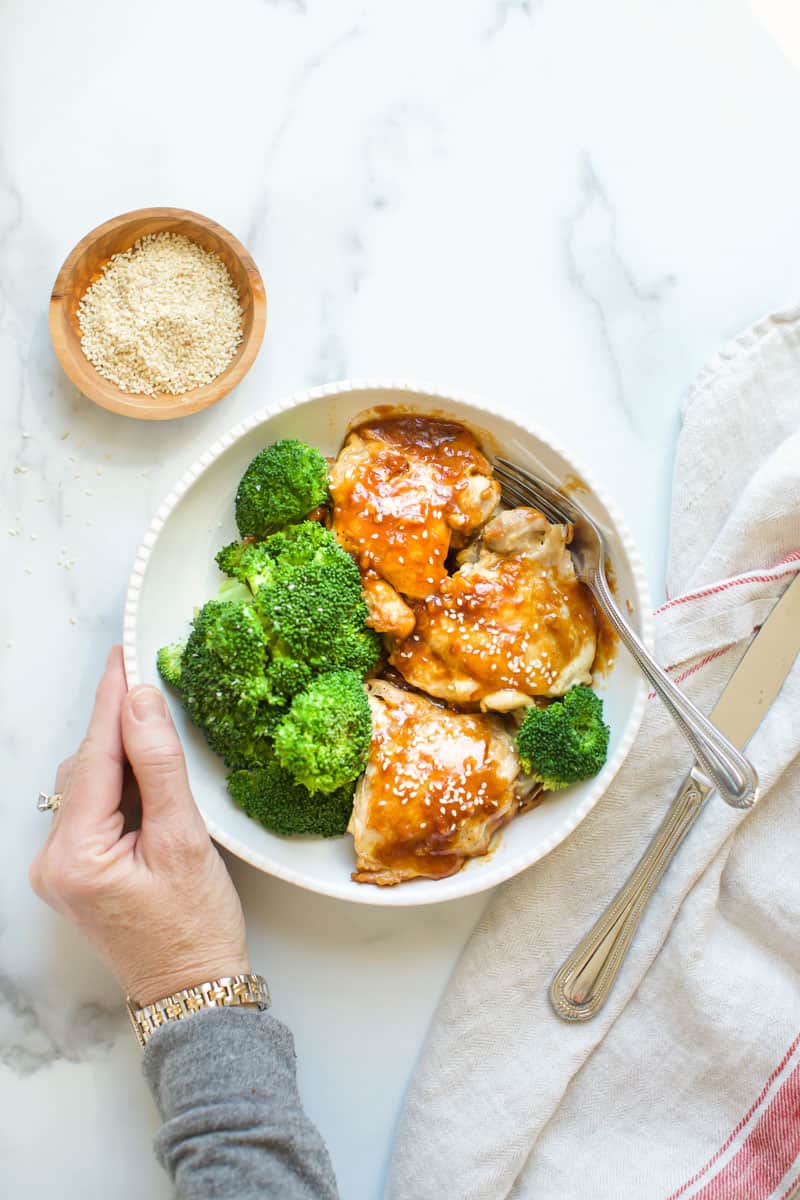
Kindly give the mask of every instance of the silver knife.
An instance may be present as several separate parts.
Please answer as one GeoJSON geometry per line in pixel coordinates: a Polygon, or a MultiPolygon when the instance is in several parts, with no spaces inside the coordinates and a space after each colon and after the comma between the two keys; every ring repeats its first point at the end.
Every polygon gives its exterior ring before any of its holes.
{"type": "MultiPolygon", "coordinates": [[[[651,843],[624,886],[553,978],[549,997],[557,1015],[570,1023],[588,1020],[598,1012],[607,999],[645,907],[678,848],[698,816],[712,788],[706,777],[694,767],[681,787],[651,843]]],[[[755,637],[722,693],[709,718],[738,748],[743,750],[781,688],[800,649],[800,573],[776,604],[755,637]]]]}

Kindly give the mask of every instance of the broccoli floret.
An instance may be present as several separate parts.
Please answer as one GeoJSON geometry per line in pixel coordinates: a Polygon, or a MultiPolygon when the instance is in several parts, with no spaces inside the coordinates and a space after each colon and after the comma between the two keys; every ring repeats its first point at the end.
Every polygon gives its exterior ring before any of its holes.
{"type": "Polygon", "coordinates": [[[265,671],[268,661],[268,639],[252,605],[215,600],[208,603],[196,614],[181,661],[181,692],[184,706],[191,719],[203,730],[212,749],[222,756],[227,765],[234,767],[260,762],[270,750],[269,740],[285,706],[276,714],[265,671]]]}
{"type": "Polygon", "coordinates": [[[550,790],[557,790],[596,774],[606,761],[610,730],[603,720],[603,705],[598,696],[587,686],[577,685],[570,689],[564,697],[551,703],[545,708],[529,707],[517,734],[516,744],[523,771],[550,790]]]}
{"type": "Polygon", "coordinates": [[[292,778],[273,756],[261,767],[233,772],[228,778],[228,789],[232,798],[248,816],[258,821],[268,829],[284,836],[306,834],[327,837],[339,836],[345,833],[352,810],[354,785],[350,784],[331,793],[314,795],[292,778]]]}
{"type": "Polygon", "coordinates": [[[250,595],[271,578],[275,565],[273,556],[267,552],[266,543],[240,542],[223,547],[214,558],[220,569],[230,576],[239,586],[248,588],[250,595]]]}
{"type": "Polygon", "coordinates": [[[272,579],[277,561],[299,565],[312,561],[326,561],[333,555],[343,553],[333,535],[317,522],[306,521],[270,535],[261,542],[245,541],[232,543],[224,547],[217,553],[215,561],[223,572],[249,586],[253,593],[272,579]]]}
{"type": "Polygon", "coordinates": [[[343,553],[334,535],[317,521],[305,521],[297,525],[290,526],[267,537],[263,543],[264,548],[273,560],[300,565],[313,560],[325,561],[339,553],[343,553]]]}
{"type": "Polygon", "coordinates": [[[261,538],[273,531],[300,521],[310,512],[328,499],[328,470],[326,461],[318,450],[294,439],[283,439],[264,449],[251,461],[240,482],[235,499],[236,522],[241,535],[261,538]]]}
{"type": "Polygon", "coordinates": [[[247,547],[241,558],[238,568],[237,578],[247,585],[253,594],[262,586],[270,582],[274,575],[275,567],[275,561],[273,556],[269,554],[266,543],[260,543],[247,547]]]}
{"type": "Polygon", "coordinates": [[[353,670],[363,677],[374,667],[381,654],[381,643],[379,635],[372,629],[365,626],[361,628],[345,628],[341,630],[338,643],[331,648],[330,661],[333,668],[353,670]]]}
{"type": "Polygon", "coordinates": [[[363,599],[358,568],[333,535],[319,523],[306,521],[275,533],[260,542],[245,541],[224,546],[215,557],[219,566],[232,576],[220,588],[220,597],[239,601],[252,600],[251,591],[256,597],[256,608],[267,635],[269,650],[265,667],[265,699],[272,704],[284,705],[307,687],[315,673],[349,668],[364,676],[380,657],[381,645],[378,635],[364,624],[368,611],[363,599]]]}
{"type": "Polygon", "coordinates": [[[278,725],[274,737],[275,752],[280,764],[311,792],[332,792],[357,778],[365,767],[371,739],[371,717],[366,693],[359,675],[352,671],[342,670],[321,675],[313,681],[306,690],[295,697],[288,712],[278,725]]]}
{"type": "Polygon", "coordinates": [[[215,556],[215,562],[223,573],[234,578],[238,578],[239,564],[244,553],[252,543],[244,541],[237,541],[228,544],[220,549],[215,556]]]}
{"type": "Polygon", "coordinates": [[[280,652],[275,652],[266,671],[266,678],[268,682],[272,702],[276,704],[283,704],[305,689],[312,680],[312,671],[308,665],[280,652]]]}
{"type": "Polygon", "coordinates": [[[182,659],[186,643],[178,642],[162,647],[157,653],[157,669],[165,683],[179,690],[181,685],[182,659]]]}
{"type": "Polygon", "coordinates": [[[212,599],[196,613],[184,655],[184,671],[191,664],[192,658],[202,652],[202,657],[222,671],[231,674],[256,676],[263,671],[267,646],[266,635],[252,605],[212,599]]]}
{"type": "Polygon", "coordinates": [[[218,562],[248,584],[257,597],[257,607],[267,630],[283,647],[283,654],[311,665],[315,670],[352,669],[364,675],[376,664],[381,652],[380,637],[365,625],[368,610],[362,596],[360,576],[356,564],[340,546],[334,535],[318,523],[307,521],[270,535],[262,542],[248,545],[240,543],[224,548],[217,557],[218,562]]]}
{"type": "Polygon", "coordinates": [[[288,554],[278,559],[272,580],[257,591],[256,604],[266,628],[285,645],[291,655],[320,671],[342,668],[356,670],[363,675],[378,661],[381,651],[380,637],[365,625],[368,611],[362,595],[359,571],[355,563],[328,533],[330,544],[321,545],[309,561],[298,565],[288,554]]]}

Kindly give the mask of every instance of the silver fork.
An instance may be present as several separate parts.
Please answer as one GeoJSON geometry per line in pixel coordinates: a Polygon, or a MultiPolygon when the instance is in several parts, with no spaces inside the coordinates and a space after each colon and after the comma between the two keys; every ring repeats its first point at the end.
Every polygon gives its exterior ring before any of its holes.
{"type": "Polygon", "coordinates": [[[512,504],[535,507],[552,523],[574,525],[574,536],[570,547],[577,575],[591,590],[599,606],[643,673],[662,700],[690,745],[699,764],[721,796],[732,808],[747,809],[754,804],[757,793],[757,776],[751,764],[713,724],[692,703],[657,664],[626,620],[617,605],[606,578],[607,545],[602,531],[588,514],[574,499],[566,497],[546,482],[501,457],[494,462],[494,473],[502,487],[504,500],[512,504]]]}

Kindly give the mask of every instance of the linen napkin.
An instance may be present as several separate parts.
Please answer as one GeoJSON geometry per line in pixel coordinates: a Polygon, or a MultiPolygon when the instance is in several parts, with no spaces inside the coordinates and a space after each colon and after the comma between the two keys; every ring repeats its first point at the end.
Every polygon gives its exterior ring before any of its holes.
{"type": "MultiPolygon", "coordinates": [[[[692,761],[659,700],[651,697],[638,741],[608,793],[569,839],[538,864],[499,890],[468,944],[436,1014],[400,1121],[386,1194],[390,1200],[562,1200],[586,1196],[598,1200],[721,1198],[789,1200],[800,1177],[800,662],[796,664],[748,750],[760,777],[762,797],[751,813],[736,813],[713,794],[647,909],[609,1001],[594,1021],[565,1025],[551,1011],[546,993],[551,977],[634,867],[692,761]]],[[[656,612],[657,656],[703,711],[709,712],[755,632],[800,567],[800,309],[769,317],[737,339],[705,368],[687,396],[674,473],[668,602],[656,612]]]]}

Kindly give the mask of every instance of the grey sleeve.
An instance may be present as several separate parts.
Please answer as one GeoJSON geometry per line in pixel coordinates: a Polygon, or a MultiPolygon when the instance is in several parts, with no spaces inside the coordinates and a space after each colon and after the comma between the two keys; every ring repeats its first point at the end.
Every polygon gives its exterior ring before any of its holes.
{"type": "Polygon", "coordinates": [[[144,1073],[164,1123],[155,1137],[155,1154],[174,1182],[176,1200],[334,1200],[339,1196],[326,1145],[303,1111],[297,1088],[294,1046],[290,1031],[267,1012],[231,1008],[210,1009],[185,1020],[166,1024],[152,1038],[144,1051],[144,1073]]]}

